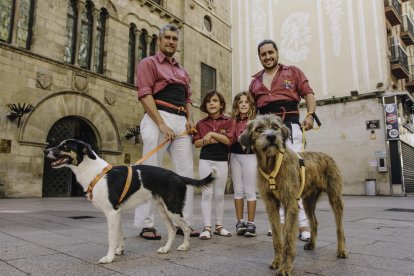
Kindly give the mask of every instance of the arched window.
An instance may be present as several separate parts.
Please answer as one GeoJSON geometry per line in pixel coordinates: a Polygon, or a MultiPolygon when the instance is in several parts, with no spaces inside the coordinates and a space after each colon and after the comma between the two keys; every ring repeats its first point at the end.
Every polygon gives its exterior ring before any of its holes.
{"type": "Polygon", "coordinates": [[[96,36],[94,62],[94,71],[98,73],[103,73],[103,68],[104,48],[105,34],[106,20],[108,13],[105,9],[102,9],[97,23],[96,32],[96,36]]]}
{"type": "Polygon", "coordinates": [[[86,69],[90,69],[91,54],[92,38],[92,34],[93,18],[92,14],[93,6],[89,0],[86,5],[86,9],[82,12],[81,19],[80,37],[79,52],[79,66],[86,69]]]}
{"type": "Polygon", "coordinates": [[[34,0],[0,0],[0,40],[9,43],[14,43],[18,46],[26,49],[30,49],[32,35],[32,31],[34,8],[34,0]],[[16,26],[12,25],[16,16],[17,22],[16,26]],[[13,38],[13,33],[15,33],[15,38],[13,38]]]}
{"type": "Polygon", "coordinates": [[[69,3],[67,16],[66,31],[66,44],[64,56],[64,60],[65,62],[73,64],[75,56],[76,38],[78,12],[76,4],[76,0],[70,0],[69,3]]]}
{"type": "Polygon", "coordinates": [[[157,50],[157,36],[155,35],[153,35],[152,38],[150,45],[150,56],[155,55],[155,54],[157,50]]]}
{"type": "Polygon", "coordinates": [[[19,0],[19,11],[17,23],[17,35],[16,40],[18,46],[24,48],[29,49],[32,35],[33,9],[33,5],[32,0],[19,0]]]}
{"type": "Polygon", "coordinates": [[[147,57],[147,38],[148,32],[144,29],[142,29],[139,40],[140,44],[140,48],[139,46],[141,52],[140,54],[140,58],[143,59],[147,57]]]}
{"type": "Polygon", "coordinates": [[[136,33],[137,29],[136,25],[132,23],[130,26],[129,31],[128,55],[128,59],[127,78],[127,82],[131,84],[134,84],[135,71],[136,59],[135,51],[136,47],[136,33]]]}

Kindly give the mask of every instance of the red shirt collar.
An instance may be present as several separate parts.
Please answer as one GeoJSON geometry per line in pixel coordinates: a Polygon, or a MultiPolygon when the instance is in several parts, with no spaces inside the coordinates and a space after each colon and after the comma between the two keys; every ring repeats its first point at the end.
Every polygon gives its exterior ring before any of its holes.
{"type": "MultiPolygon", "coordinates": [[[[258,78],[262,78],[262,76],[265,70],[264,69],[260,71],[252,76],[252,77],[256,79],[258,78]]],[[[282,64],[279,63],[279,67],[278,71],[280,70],[284,70],[286,66],[282,64]]]]}
{"type": "MultiPolygon", "coordinates": [[[[162,63],[167,59],[167,62],[169,62],[169,61],[166,56],[166,55],[161,52],[157,52],[156,56],[159,62],[162,63]]],[[[176,58],[174,56],[172,59],[172,63],[173,65],[178,64],[178,62],[176,58]]]]}

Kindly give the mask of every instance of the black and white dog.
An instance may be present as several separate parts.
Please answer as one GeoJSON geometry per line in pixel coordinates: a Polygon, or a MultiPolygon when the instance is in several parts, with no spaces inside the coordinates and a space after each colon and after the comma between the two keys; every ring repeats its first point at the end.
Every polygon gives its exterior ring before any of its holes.
{"type": "Polygon", "coordinates": [[[173,222],[184,231],[184,242],[176,249],[182,251],[189,250],[190,227],[183,217],[182,212],[184,205],[187,185],[198,187],[205,187],[215,179],[215,170],[206,178],[199,180],[180,176],[173,172],[159,167],[144,165],[131,165],[132,173],[128,173],[128,166],[115,166],[109,169],[108,163],[97,156],[88,143],[73,139],[69,139],[62,142],[59,146],[51,148],[45,150],[45,156],[53,161],[51,165],[54,168],[68,167],[73,171],[79,184],[83,187],[84,191],[89,191],[89,198],[95,206],[105,214],[108,224],[108,238],[109,246],[107,255],[100,259],[98,263],[111,263],[116,255],[121,255],[124,251],[125,243],[121,223],[121,210],[135,207],[153,198],[159,204],[159,211],[168,231],[168,239],[166,245],[158,249],[158,253],[168,253],[175,238],[176,232],[173,222]],[[129,189],[124,191],[124,187],[126,182],[130,182],[129,189]],[[110,170],[106,172],[105,168],[110,170]]]}

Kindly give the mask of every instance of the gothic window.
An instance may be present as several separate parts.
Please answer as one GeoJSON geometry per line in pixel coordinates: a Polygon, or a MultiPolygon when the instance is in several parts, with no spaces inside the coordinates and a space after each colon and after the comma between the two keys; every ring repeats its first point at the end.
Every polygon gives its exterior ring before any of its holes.
{"type": "Polygon", "coordinates": [[[33,5],[32,0],[19,0],[19,13],[17,23],[17,45],[20,47],[28,49],[30,48],[30,42],[32,34],[32,23],[33,5]]]}
{"type": "Polygon", "coordinates": [[[142,29],[139,40],[140,45],[139,49],[140,48],[141,53],[140,55],[140,59],[143,59],[147,57],[147,36],[148,32],[144,29],[142,29]]]}
{"type": "Polygon", "coordinates": [[[157,39],[158,39],[156,35],[153,35],[152,38],[150,45],[150,56],[155,55],[157,48],[157,39]]]}
{"type": "Polygon", "coordinates": [[[0,40],[3,41],[10,43],[13,23],[14,0],[2,0],[4,1],[0,1],[0,40]]]}
{"type": "Polygon", "coordinates": [[[31,40],[32,34],[33,16],[34,10],[34,0],[0,0],[0,41],[4,41],[8,43],[16,42],[17,47],[18,46],[26,49],[30,49],[31,40]],[[15,32],[15,41],[12,41],[13,37],[13,32],[15,32]],[[15,17],[17,23],[15,27],[13,23],[15,21],[15,17]]]}
{"type": "Polygon", "coordinates": [[[216,90],[216,69],[213,68],[203,63],[201,63],[201,99],[205,99],[204,98],[208,91],[215,90],[216,90]]]}
{"type": "Polygon", "coordinates": [[[92,12],[93,8],[92,4],[89,0],[86,5],[86,9],[82,12],[81,17],[80,37],[79,52],[79,66],[86,69],[90,69],[91,54],[92,38],[92,33],[93,19],[92,12]]]}
{"type": "Polygon", "coordinates": [[[104,51],[105,31],[106,19],[108,14],[106,10],[102,9],[98,20],[97,22],[95,42],[94,59],[94,71],[98,73],[103,73],[103,67],[104,51]]]}
{"type": "Polygon", "coordinates": [[[70,3],[69,4],[67,16],[66,31],[66,45],[65,49],[64,60],[65,62],[73,64],[74,63],[76,40],[76,33],[77,21],[78,13],[76,4],[76,0],[72,0],[68,2],[70,3]]]}
{"type": "Polygon", "coordinates": [[[136,61],[135,51],[136,47],[136,32],[137,28],[136,28],[135,24],[131,23],[129,30],[129,34],[128,55],[128,59],[127,78],[127,82],[131,84],[134,84],[135,69],[136,61]]]}

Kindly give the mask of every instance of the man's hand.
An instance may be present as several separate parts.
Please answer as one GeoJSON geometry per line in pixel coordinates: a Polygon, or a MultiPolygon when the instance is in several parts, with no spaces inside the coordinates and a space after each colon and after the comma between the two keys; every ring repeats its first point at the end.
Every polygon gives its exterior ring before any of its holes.
{"type": "Polygon", "coordinates": [[[170,141],[173,141],[175,139],[175,135],[171,128],[170,128],[164,123],[162,123],[158,125],[159,128],[162,133],[164,133],[165,137],[170,141]]]}
{"type": "Polygon", "coordinates": [[[193,120],[188,118],[186,124],[186,130],[189,131],[193,128],[194,128],[194,122],[192,121],[193,120]]]}
{"type": "Polygon", "coordinates": [[[301,125],[302,129],[304,126],[305,130],[306,131],[307,131],[311,129],[313,129],[313,122],[314,120],[312,116],[306,116],[301,125]]]}

